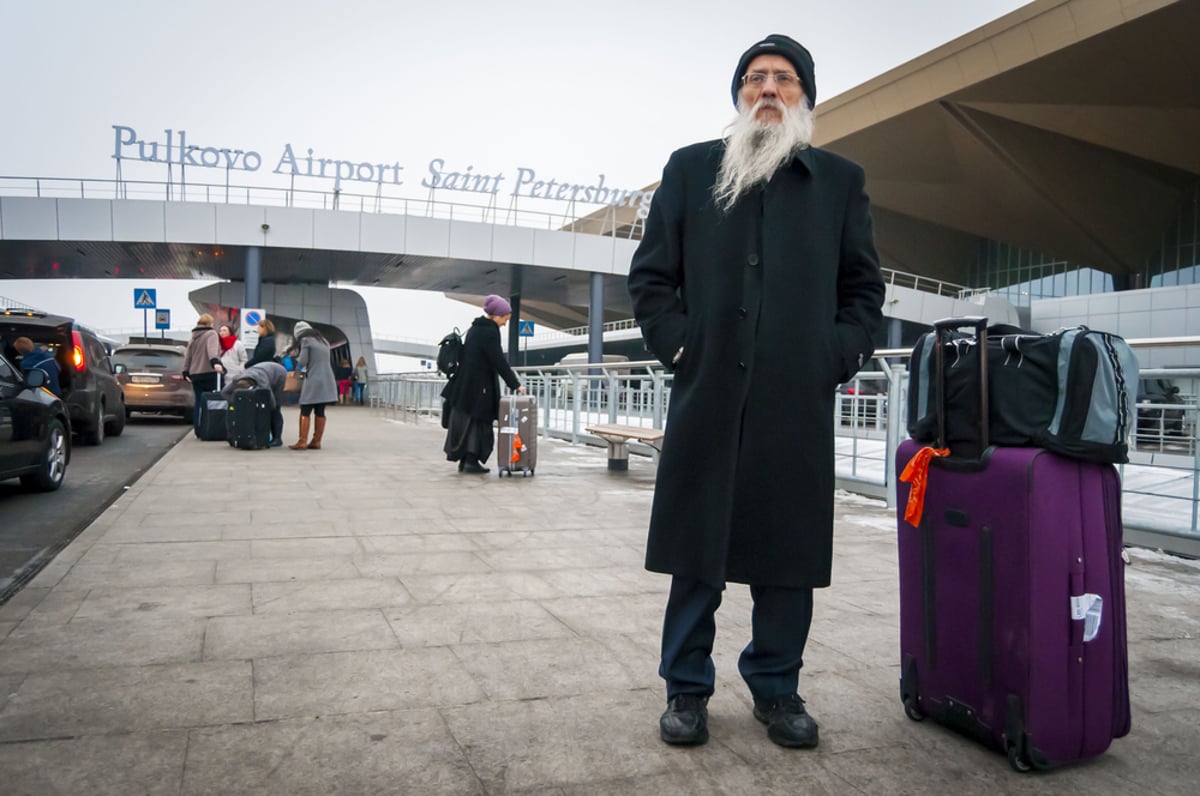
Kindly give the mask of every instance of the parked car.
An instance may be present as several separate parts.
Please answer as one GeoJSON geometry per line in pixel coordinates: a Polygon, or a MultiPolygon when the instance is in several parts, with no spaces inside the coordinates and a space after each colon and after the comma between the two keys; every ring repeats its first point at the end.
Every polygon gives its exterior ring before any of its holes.
{"type": "Polygon", "coordinates": [[[19,477],[24,487],[45,491],[56,490],[62,483],[71,454],[69,414],[63,401],[45,388],[48,378],[44,372],[36,368],[24,373],[0,355],[0,481],[19,477]]]}
{"type": "Polygon", "coordinates": [[[13,343],[18,337],[27,337],[53,355],[59,367],[59,378],[62,391],[61,397],[67,408],[72,428],[87,444],[100,445],[105,436],[119,436],[125,428],[126,415],[123,393],[114,373],[108,348],[96,332],[70,318],[35,311],[34,310],[0,310],[0,352],[14,364],[18,359],[13,343]]]}
{"type": "Polygon", "coordinates": [[[190,423],[193,417],[194,391],[183,375],[186,347],[171,345],[147,343],[121,346],[115,349],[112,355],[114,370],[124,395],[127,416],[135,411],[177,414],[190,423]]]}

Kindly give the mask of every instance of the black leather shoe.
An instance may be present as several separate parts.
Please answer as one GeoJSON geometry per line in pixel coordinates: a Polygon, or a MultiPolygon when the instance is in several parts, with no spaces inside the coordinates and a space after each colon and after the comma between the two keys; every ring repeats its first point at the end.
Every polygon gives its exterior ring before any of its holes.
{"type": "Polygon", "coordinates": [[[659,722],[661,739],[668,744],[679,745],[698,745],[706,743],[709,738],[707,726],[707,696],[688,695],[684,693],[669,700],[667,709],[662,715],[659,722]]]}
{"type": "Polygon", "coordinates": [[[477,462],[478,461],[471,460],[463,463],[461,471],[465,473],[476,474],[485,474],[491,471],[477,462]]]}
{"type": "Polygon", "coordinates": [[[791,748],[815,748],[818,744],[818,726],[814,719],[806,712],[803,700],[796,693],[770,701],[755,700],[754,717],[768,726],[768,738],[778,745],[791,748]]]}

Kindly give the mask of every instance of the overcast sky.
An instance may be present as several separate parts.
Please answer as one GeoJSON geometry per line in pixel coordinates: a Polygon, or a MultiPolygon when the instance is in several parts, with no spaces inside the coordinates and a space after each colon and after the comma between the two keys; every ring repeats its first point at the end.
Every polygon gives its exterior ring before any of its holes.
{"type": "MultiPolygon", "coordinates": [[[[0,132],[0,175],[114,178],[114,124],[135,129],[142,141],[164,140],[164,129],[187,130],[188,144],[258,151],[264,162],[259,172],[234,175],[233,180],[268,185],[285,145],[320,157],[403,165],[401,193],[423,199],[430,160],[443,159],[444,169],[506,175],[510,185],[520,167],[563,182],[594,183],[602,173],[608,185],[636,189],[657,180],[672,149],[718,136],[733,114],[729,88],[736,59],[748,45],[770,33],[787,33],[806,45],[814,55],[819,103],[1024,5],[1017,0],[761,0],[757,3],[631,0],[576,4],[562,0],[441,2],[214,0],[196,3],[0,0],[0,93],[5,107],[0,132]]],[[[51,286],[5,281],[0,294],[75,315],[99,327],[134,326],[142,320],[125,298],[133,284],[124,282],[110,289],[56,282],[51,286]],[[111,295],[112,309],[78,310],[79,302],[111,295]]],[[[441,337],[429,331],[475,313],[439,296],[404,298],[398,311],[374,290],[368,299],[375,327],[417,337],[441,337]]],[[[165,179],[165,166],[123,161],[126,179],[165,179]]],[[[189,168],[189,180],[224,181],[224,170],[189,168]]],[[[161,288],[184,309],[184,285],[161,288]]]]}

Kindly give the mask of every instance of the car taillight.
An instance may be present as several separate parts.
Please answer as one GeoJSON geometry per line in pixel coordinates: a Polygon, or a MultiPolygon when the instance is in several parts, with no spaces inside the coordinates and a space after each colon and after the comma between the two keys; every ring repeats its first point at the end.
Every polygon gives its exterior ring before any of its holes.
{"type": "Polygon", "coordinates": [[[84,352],[82,339],[79,332],[72,330],[73,350],[73,363],[76,371],[81,372],[85,370],[86,366],[86,360],[84,352]]]}

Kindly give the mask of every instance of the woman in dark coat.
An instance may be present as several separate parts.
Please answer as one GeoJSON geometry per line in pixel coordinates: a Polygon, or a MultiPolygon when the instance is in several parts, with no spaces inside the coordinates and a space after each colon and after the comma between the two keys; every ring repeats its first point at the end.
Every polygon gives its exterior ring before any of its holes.
{"type": "Polygon", "coordinates": [[[275,360],[276,353],[275,327],[271,319],[263,318],[257,326],[258,342],[249,360],[246,364],[247,368],[254,365],[275,360]]]}
{"type": "Polygon", "coordinates": [[[525,390],[505,359],[501,344],[500,330],[508,321],[512,313],[510,303],[498,295],[488,295],[484,304],[485,315],[474,320],[466,336],[458,368],[441,394],[446,402],[446,410],[450,413],[444,450],[448,460],[459,462],[459,472],[487,473],[488,469],[480,464],[489,458],[494,447],[493,422],[499,417],[500,377],[509,388],[523,394],[525,390]]]}

